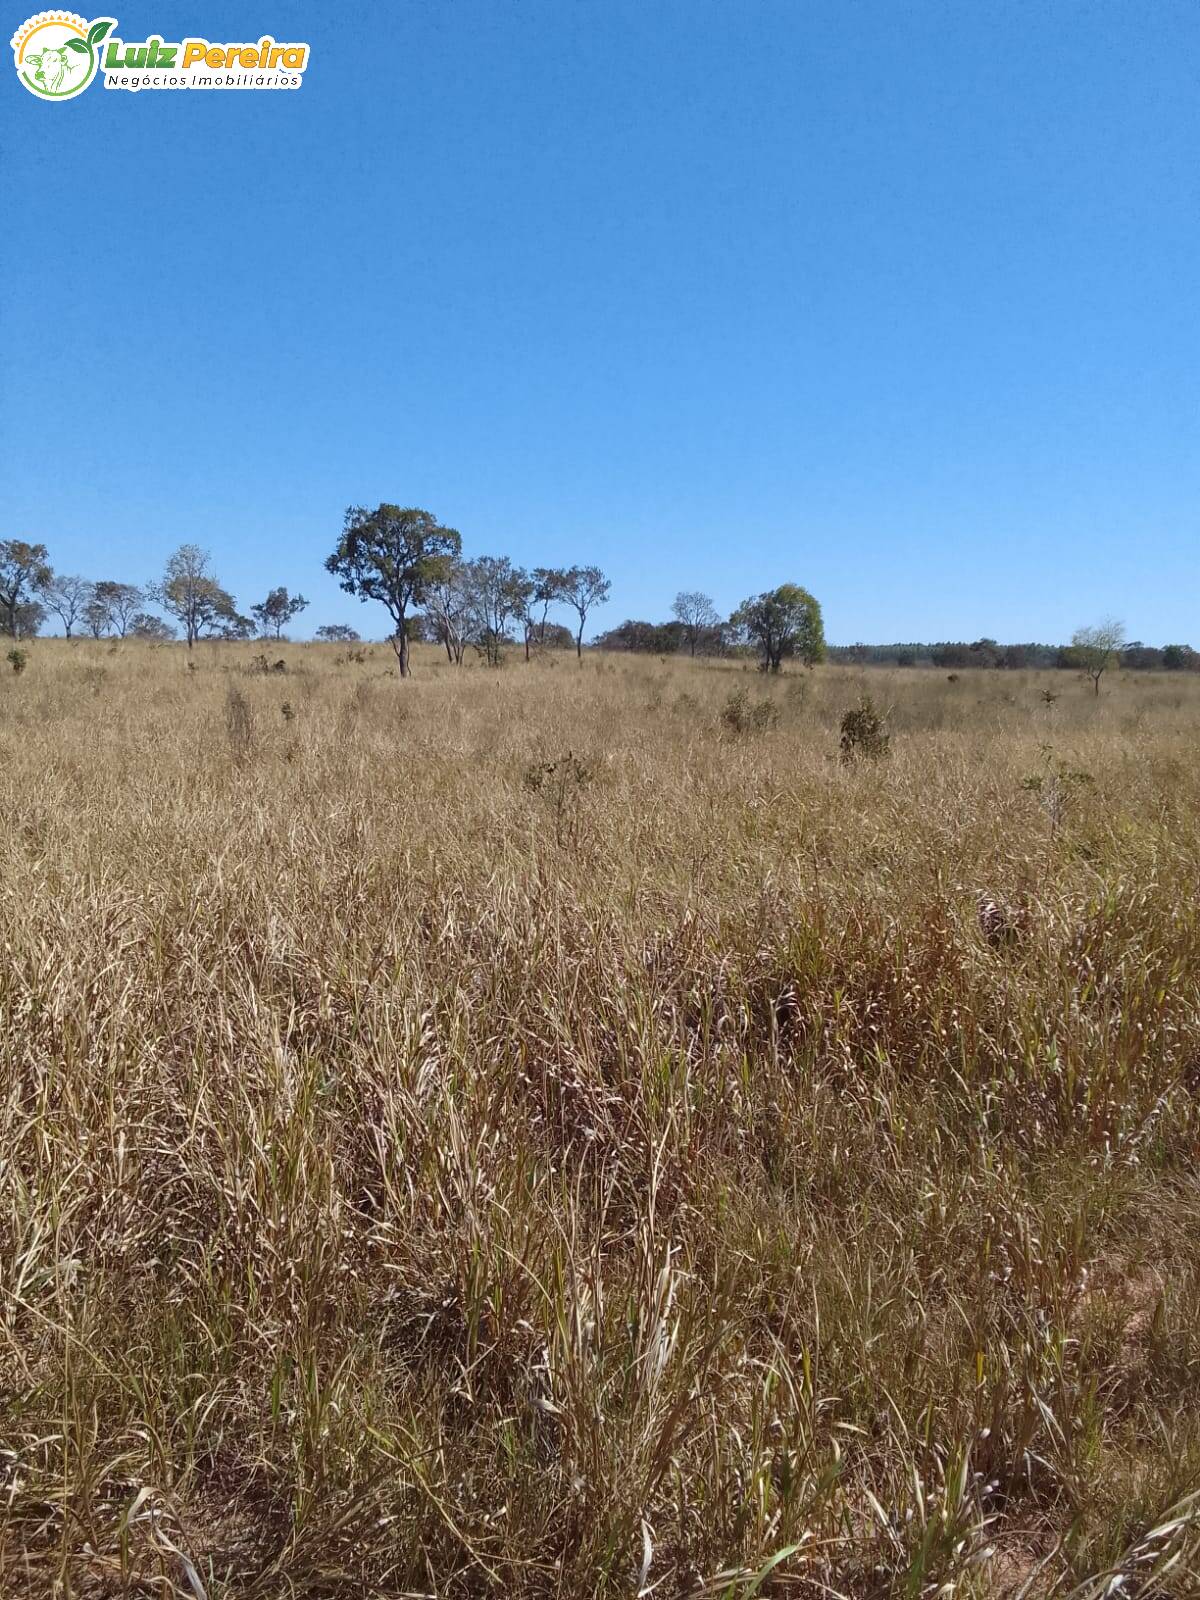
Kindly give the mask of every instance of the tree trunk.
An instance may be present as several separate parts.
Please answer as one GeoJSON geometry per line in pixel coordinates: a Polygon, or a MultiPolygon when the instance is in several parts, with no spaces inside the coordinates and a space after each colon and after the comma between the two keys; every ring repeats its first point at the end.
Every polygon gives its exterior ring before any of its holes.
{"type": "Polygon", "coordinates": [[[399,675],[401,679],[405,679],[410,675],[409,662],[409,646],[405,621],[402,617],[392,641],[397,658],[399,675]]]}
{"type": "Polygon", "coordinates": [[[584,621],[582,617],[578,631],[576,643],[577,643],[577,658],[581,664],[582,652],[582,635],[584,627],[584,621]]]}

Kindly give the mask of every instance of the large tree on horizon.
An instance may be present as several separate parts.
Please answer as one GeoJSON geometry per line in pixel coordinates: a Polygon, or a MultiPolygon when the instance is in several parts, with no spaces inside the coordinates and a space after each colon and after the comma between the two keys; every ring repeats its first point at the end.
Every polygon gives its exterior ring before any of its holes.
{"type": "Polygon", "coordinates": [[[46,545],[16,539],[0,541],[0,633],[17,636],[21,607],[26,604],[52,580],[46,545]]]}
{"type": "Polygon", "coordinates": [[[794,584],[783,584],[776,589],[747,598],[731,617],[730,622],[762,650],[762,671],[779,672],[785,658],[797,657],[810,667],[825,657],[825,642],[820,604],[805,588],[794,584]]]}
{"type": "Polygon", "coordinates": [[[342,535],[337,546],[325,562],[326,569],[339,580],[342,589],[364,601],[373,600],[384,605],[396,626],[391,641],[397,657],[400,678],[410,676],[408,628],[409,609],[423,604],[432,585],[461,551],[461,537],[457,530],[442,525],[432,514],[419,508],[402,508],[388,502],[372,509],[355,505],[347,509],[342,535]]]}

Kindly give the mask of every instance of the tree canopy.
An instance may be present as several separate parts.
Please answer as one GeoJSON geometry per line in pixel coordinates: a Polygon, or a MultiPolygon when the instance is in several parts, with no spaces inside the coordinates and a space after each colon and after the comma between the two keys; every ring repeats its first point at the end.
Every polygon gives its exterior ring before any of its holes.
{"type": "Polygon", "coordinates": [[[339,580],[342,589],[364,601],[372,600],[384,605],[394,624],[393,642],[401,678],[410,675],[407,616],[411,607],[423,604],[430,587],[461,552],[461,537],[457,530],[442,525],[431,513],[419,508],[402,508],[388,502],[371,509],[359,506],[347,508],[341,539],[325,563],[326,569],[339,580]]]}
{"type": "Polygon", "coordinates": [[[746,599],[729,620],[761,651],[763,671],[779,672],[785,659],[798,658],[808,667],[825,658],[825,643],[821,608],[812,594],[798,584],[784,584],[775,589],[746,599]]]}

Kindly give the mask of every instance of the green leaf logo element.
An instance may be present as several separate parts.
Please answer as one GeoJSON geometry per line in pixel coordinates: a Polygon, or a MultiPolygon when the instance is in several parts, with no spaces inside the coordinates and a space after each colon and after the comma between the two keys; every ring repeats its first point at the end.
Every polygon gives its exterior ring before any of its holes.
{"type": "Polygon", "coordinates": [[[94,47],[105,37],[113,25],[112,20],[102,20],[93,24],[87,34],[87,43],[94,47]]]}
{"type": "Polygon", "coordinates": [[[72,37],[66,41],[66,47],[78,53],[89,53],[89,46],[83,41],[77,38],[72,37]]]}

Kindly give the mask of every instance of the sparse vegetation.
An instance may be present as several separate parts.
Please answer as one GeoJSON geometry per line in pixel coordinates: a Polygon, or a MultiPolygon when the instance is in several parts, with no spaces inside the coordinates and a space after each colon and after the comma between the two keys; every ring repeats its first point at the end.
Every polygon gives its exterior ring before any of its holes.
{"type": "Polygon", "coordinates": [[[286,680],[252,668],[258,646],[196,641],[192,652],[83,640],[39,642],[33,682],[0,681],[0,1594],[330,1600],[404,1596],[845,1596],[849,1600],[1190,1598],[1200,1585],[1200,1083],[1200,680],[1186,673],[1114,674],[1102,694],[1062,692],[1047,756],[1043,673],[1008,671],[949,686],[941,672],[889,672],[887,783],[866,783],[834,755],[855,669],[816,669],[803,696],[777,695],[771,737],[731,741],[724,709],[748,679],[736,660],[587,655],[567,672],[450,662],[442,645],[412,645],[420,668],[402,696],[379,673],[334,667],[335,646],[290,645],[286,680]],[[1045,797],[1062,782],[1070,803],[1050,816],[1045,797]]]}

